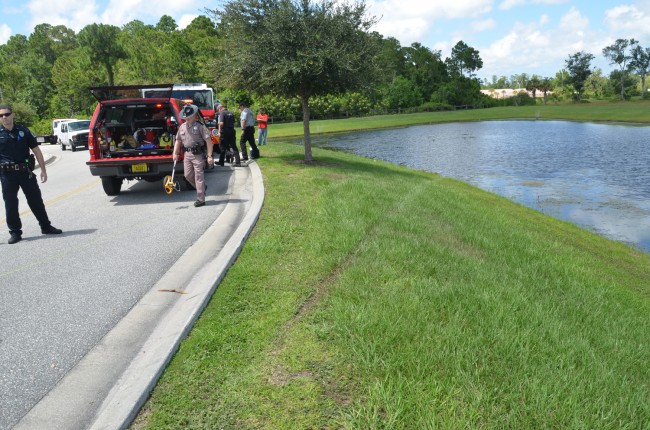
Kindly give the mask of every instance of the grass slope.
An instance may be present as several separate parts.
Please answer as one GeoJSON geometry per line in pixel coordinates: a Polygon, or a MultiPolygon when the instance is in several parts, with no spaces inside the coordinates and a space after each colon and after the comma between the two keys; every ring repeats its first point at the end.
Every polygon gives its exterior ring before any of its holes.
{"type": "Polygon", "coordinates": [[[268,195],[259,221],[240,255],[160,381],[132,429],[292,429],[323,428],[378,429],[538,428],[559,429],[647,429],[650,425],[650,256],[465,184],[431,174],[345,154],[314,149],[315,166],[304,166],[302,148],[272,141],[259,161],[268,195]]]}

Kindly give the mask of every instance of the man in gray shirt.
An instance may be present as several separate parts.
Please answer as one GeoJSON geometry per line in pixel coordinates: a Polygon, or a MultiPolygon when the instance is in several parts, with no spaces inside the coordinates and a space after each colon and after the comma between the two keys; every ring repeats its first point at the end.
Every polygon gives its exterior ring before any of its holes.
{"type": "Polygon", "coordinates": [[[242,156],[242,160],[248,160],[246,145],[246,142],[249,142],[251,149],[251,159],[259,158],[259,150],[255,142],[255,131],[254,127],[255,121],[255,117],[243,101],[239,106],[241,113],[240,119],[242,131],[240,142],[242,156]]]}

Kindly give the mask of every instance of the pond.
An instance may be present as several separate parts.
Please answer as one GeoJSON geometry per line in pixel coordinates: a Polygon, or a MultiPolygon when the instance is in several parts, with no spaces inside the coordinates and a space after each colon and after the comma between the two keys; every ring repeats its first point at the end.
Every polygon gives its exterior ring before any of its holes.
{"type": "Polygon", "coordinates": [[[314,146],[341,150],[451,177],[501,195],[556,218],[568,221],[606,237],[623,242],[650,254],[650,127],[557,121],[484,121],[482,122],[438,124],[395,129],[313,137],[314,146]]]}

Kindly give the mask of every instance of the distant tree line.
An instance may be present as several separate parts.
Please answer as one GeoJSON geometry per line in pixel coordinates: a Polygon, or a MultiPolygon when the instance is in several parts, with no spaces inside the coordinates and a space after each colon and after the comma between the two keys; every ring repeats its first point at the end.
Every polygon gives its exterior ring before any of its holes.
{"type": "MultiPolygon", "coordinates": [[[[565,67],[556,73],[555,77],[541,77],[537,75],[530,76],[525,73],[513,75],[509,77],[493,75],[491,80],[484,83],[484,88],[491,89],[511,88],[529,91],[535,98],[536,92],[544,93],[544,103],[548,94],[552,92],[551,99],[555,101],[573,100],[580,101],[587,99],[611,99],[628,100],[633,97],[650,98],[646,86],[646,80],[650,67],[650,48],[640,46],[638,41],[634,39],[617,39],[613,44],[603,48],[602,54],[614,68],[608,76],[604,76],[601,68],[592,68],[591,63],[595,58],[593,54],[583,51],[571,54],[565,61],[565,67]]],[[[519,99],[526,99],[527,95],[522,95],[519,99]]],[[[536,103],[533,99],[527,103],[536,103]]]]}
{"type": "MultiPolygon", "coordinates": [[[[241,54],[242,46],[227,37],[233,33],[223,11],[206,10],[182,31],[170,16],[164,15],[156,25],[147,25],[137,19],[119,27],[106,24],[90,24],[77,32],[63,25],[38,24],[30,36],[14,35],[0,47],[0,100],[14,104],[23,121],[44,130],[53,117],[89,117],[96,103],[87,90],[88,86],[196,82],[207,83],[218,91],[217,97],[229,104],[244,100],[254,107],[264,105],[275,120],[300,119],[303,115],[300,98],[286,96],[279,91],[261,91],[253,85],[244,88],[239,84],[250,75],[241,70],[229,69],[233,58],[241,54]]],[[[456,44],[449,58],[443,58],[439,52],[415,43],[405,48],[394,38],[386,38],[375,32],[366,31],[362,42],[373,55],[366,67],[374,72],[364,75],[364,82],[350,90],[345,86],[331,85],[331,92],[320,92],[312,98],[311,118],[328,118],[417,109],[446,109],[459,105],[478,105],[490,102],[480,92],[480,83],[475,73],[483,66],[479,52],[461,41],[456,44]]],[[[283,52],[278,52],[268,57],[268,62],[280,62],[283,52]]]]}
{"type": "MultiPolygon", "coordinates": [[[[96,103],[87,90],[88,86],[197,82],[207,83],[218,91],[217,97],[230,106],[244,100],[254,108],[264,106],[275,121],[303,119],[305,112],[305,76],[326,77],[310,80],[308,115],[316,119],[423,110],[440,110],[467,107],[499,105],[500,101],[480,93],[481,83],[476,74],[484,66],[479,52],[460,40],[447,58],[419,43],[403,46],[394,38],[367,31],[374,18],[361,19],[366,10],[365,4],[342,6],[332,2],[286,2],[275,0],[256,0],[248,12],[237,8],[237,2],[227,2],[221,10],[206,10],[181,31],[170,16],[164,15],[156,25],[147,25],[137,19],[119,27],[106,24],[90,24],[77,33],[62,25],[39,24],[29,36],[14,35],[0,47],[0,101],[12,103],[21,120],[44,133],[54,117],[89,117],[96,103]],[[275,46],[272,50],[246,49],[235,38],[249,33],[249,41],[267,38],[261,45],[275,46]],[[337,34],[337,41],[318,30],[327,21],[317,21],[328,13],[334,17],[327,32],[337,34]],[[243,68],[253,53],[264,60],[255,67],[243,68]],[[245,22],[268,26],[265,31],[257,31],[245,22]],[[302,7],[307,12],[282,22],[302,7]],[[365,62],[364,68],[359,65],[353,51],[365,62]],[[345,66],[354,63],[356,68],[345,66]]],[[[520,88],[549,95],[555,100],[618,96],[623,99],[646,93],[645,85],[650,49],[640,47],[634,39],[620,39],[602,51],[616,68],[607,79],[599,69],[591,70],[592,54],[581,52],[569,56],[564,67],[554,78],[520,75],[493,77],[483,88],[520,88]]],[[[512,102],[524,104],[532,102],[521,97],[512,102]]]]}

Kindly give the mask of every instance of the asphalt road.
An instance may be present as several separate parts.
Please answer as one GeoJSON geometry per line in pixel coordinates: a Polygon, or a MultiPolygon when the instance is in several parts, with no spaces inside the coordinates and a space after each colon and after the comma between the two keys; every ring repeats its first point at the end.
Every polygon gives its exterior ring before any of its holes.
{"type": "MultiPolygon", "coordinates": [[[[197,194],[182,187],[182,191],[166,195],[161,181],[153,183],[131,181],[125,184],[119,196],[105,196],[99,179],[91,176],[85,163],[88,151],[62,152],[58,146],[42,146],[43,152],[54,155],[56,160],[47,167],[49,179],[41,188],[52,224],[65,232],[59,236],[41,236],[38,224],[21,196],[21,218],[23,222],[23,242],[8,246],[5,220],[0,217],[0,228],[6,236],[0,242],[0,430],[10,429],[55,387],[134,307],[213,224],[228,205],[237,169],[218,167],[206,173],[208,188],[206,207],[198,208],[192,206],[197,194]]],[[[240,175],[249,168],[239,168],[240,175]]]]}

